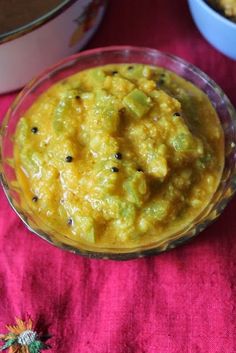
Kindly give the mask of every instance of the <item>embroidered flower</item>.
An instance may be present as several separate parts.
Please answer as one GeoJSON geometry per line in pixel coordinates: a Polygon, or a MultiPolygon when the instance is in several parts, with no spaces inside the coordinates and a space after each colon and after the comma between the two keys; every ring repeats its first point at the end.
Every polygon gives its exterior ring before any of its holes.
{"type": "Polygon", "coordinates": [[[29,317],[26,321],[16,318],[16,325],[12,326],[8,325],[5,327],[10,331],[6,334],[0,334],[0,338],[4,343],[0,350],[3,351],[8,349],[8,353],[40,353],[41,351],[50,347],[44,343],[47,337],[40,336],[34,329],[33,321],[29,317]]]}

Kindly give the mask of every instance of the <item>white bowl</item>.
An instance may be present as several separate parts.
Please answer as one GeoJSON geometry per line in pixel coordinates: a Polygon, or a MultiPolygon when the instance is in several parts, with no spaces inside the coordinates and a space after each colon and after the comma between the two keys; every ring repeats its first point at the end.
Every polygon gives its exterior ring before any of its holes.
{"type": "Polygon", "coordinates": [[[205,0],[188,0],[189,5],[192,16],[196,25],[201,33],[209,43],[221,52],[232,59],[236,60],[236,24],[219,13],[208,5],[205,0]]]}

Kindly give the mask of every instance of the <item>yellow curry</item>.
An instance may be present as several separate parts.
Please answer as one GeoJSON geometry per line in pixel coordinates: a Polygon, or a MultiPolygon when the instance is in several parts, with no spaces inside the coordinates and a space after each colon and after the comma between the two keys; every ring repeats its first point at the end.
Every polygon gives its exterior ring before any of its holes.
{"type": "Polygon", "coordinates": [[[92,244],[97,247],[121,248],[152,244],[183,228],[192,222],[209,203],[219,183],[224,163],[224,138],[218,117],[207,96],[194,85],[173,73],[162,68],[136,64],[114,64],[82,71],[54,85],[41,95],[19,121],[15,135],[14,162],[23,208],[32,214],[37,215],[43,224],[47,224],[57,233],[62,234],[80,244],[92,244]]]}

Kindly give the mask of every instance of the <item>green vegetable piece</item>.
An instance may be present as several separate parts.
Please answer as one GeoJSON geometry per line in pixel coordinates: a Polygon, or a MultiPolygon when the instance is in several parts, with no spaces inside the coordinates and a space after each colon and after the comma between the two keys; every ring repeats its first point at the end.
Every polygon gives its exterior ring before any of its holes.
{"type": "Polygon", "coordinates": [[[213,158],[212,154],[210,153],[208,153],[202,157],[199,158],[196,162],[197,167],[200,169],[204,169],[210,166],[212,162],[213,158]]]}
{"type": "Polygon", "coordinates": [[[149,97],[142,91],[138,89],[135,89],[129,93],[123,100],[123,104],[131,111],[136,118],[141,118],[148,112],[152,105],[152,101],[150,97],[149,97]]]}
{"type": "Polygon", "coordinates": [[[95,103],[94,107],[93,116],[93,120],[95,115],[102,124],[102,128],[107,131],[111,133],[116,131],[118,126],[119,121],[119,117],[116,99],[102,90],[98,90],[96,93],[95,103]]]}
{"type": "Polygon", "coordinates": [[[54,131],[58,134],[59,134],[63,131],[67,131],[68,133],[68,125],[66,121],[67,117],[71,115],[70,114],[73,109],[73,102],[78,96],[80,99],[80,94],[78,89],[68,89],[68,91],[63,95],[55,109],[54,116],[52,123],[54,131]]]}
{"type": "Polygon", "coordinates": [[[128,181],[125,184],[124,182],[124,187],[127,192],[128,197],[128,201],[129,201],[138,206],[141,206],[141,201],[139,196],[137,192],[134,188],[132,184],[132,182],[128,181]]]}
{"type": "Polygon", "coordinates": [[[157,221],[161,221],[168,216],[169,203],[168,202],[164,200],[159,200],[161,201],[156,201],[151,203],[145,210],[145,214],[151,219],[153,219],[157,221]]]}
{"type": "Polygon", "coordinates": [[[122,218],[122,222],[124,227],[128,227],[132,226],[135,220],[136,213],[135,208],[136,207],[132,204],[127,202],[125,202],[121,205],[120,210],[120,214],[118,215],[122,218]]]}
{"type": "Polygon", "coordinates": [[[146,184],[145,179],[142,173],[137,172],[131,177],[130,177],[124,182],[123,186],[127,194],[127,197],[128,201],[140,207],[142,203],[143,196],[146,192],[146,184]]]}
{"type": "Polygon", "coordinates": [[[96,69],[91,71],[92,74],[92,78],[93,77],[97,80],[101,82],[103,82],[105,78],[105,73],[100,69],[96,69]]]}
{"type": "Polygon", "coordinates": [[[35,152],[27,148],[24,148],[22,151],[21,155],[21,159],[23,166],[28,173],[31,174],[35,174],[39,172],[39,168],[42,166],[43,162],[42,156],[37,152],[35,152]]]}
{"type": "Polygon", "coordinates": [[[131,65],[128,65],[124,72],[122,72],[123,75],[129,79],[133,79],[136,80],[141,78],[144,77],[143,70],[144,72],[144,65],[135,65],[129,64],[131,65]]]}
{"type": "Polygon", "coordinates": [[[196,97],[192,95],[190,95],[182,89],[181,88],[179,93],[175,95],[175,98],[179,100],[181,104],[182,108],[183,111],[187,113],[185,114],[190,117],[191,117],[191,121],[195,121],[194,122],[199,124],[199,118],[198,120],[199,112],[199,102],[198,102],[196,97]]]}
{"type": "Polygon", "coordinates": [[[54,131],[57,133],[61,133],[64,129],[64,117],[68,108],[68,101],[66,97],[59,102],[59,103],[55,111],[53,122],[52,121],[54,131]]]}
{"type": "Polygon", "coordinates": [[[213,157],[211,153],[208,153],[201,158],[201,162],[205,164],[206,165],[210,164],[211,160],[212,162],[213,157]]]}
{"type": "Polygon", "coordinates": [[[94,87],[102,87],[106,77],[105,73],[100,69],[92,69],[88,74],[88,80],[92,85],[94,87]]]}
{"type": "Polygon", "coordinates": [[[88,242],[91,243],[95,243],[95,234],[93,220],[91,217],[78,215],[74,215],[72,218],[73,220],[74,226],[79,235],[88,242]]]}
{"type": "Polygon", "coordinates": [[[181,133],[175,137],[172,143],[176,151],[182,152],[189,151],[187,150],[191,149],[191,136],[185,133],[181,133]]]}
{"type": "Polygon", "coordinates": [[[18,134],[17,138],[19,143],[19,145],[23,147],[28,136],[30,131],[29,123],[28,122],[25,118],[21,118],[19,122],[18,129],[18,134]]]}
{"type": "Polygon", "coordinates": [[[94,230],[93,221],[91,217],[81,217],[82,219],[82,223],[81,227],[83,232],[84,232],[84,236],[88,242],[93,243],[95,243],[95,234],[94,230]]]}

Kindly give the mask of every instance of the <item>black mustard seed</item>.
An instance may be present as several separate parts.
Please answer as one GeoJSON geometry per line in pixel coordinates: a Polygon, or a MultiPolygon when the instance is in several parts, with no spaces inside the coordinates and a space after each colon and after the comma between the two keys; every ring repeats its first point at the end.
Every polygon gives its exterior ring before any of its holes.
{"type": "Polygon", "coordinates": [[[115,155],[115,158],[119,160],[123,159],[122,158],[122,154],[119,152],[118,151],[115,155]]]}
{"type": "Polygon", "coordinates": [[[38,132],[38,128],[36,127],[32,127],[31,132],[35,134],[38,132]]]}
{"type": "Polygon", "coordinates": [[[67,220],[67,223],[70,227],[72,224],[72,219],[70,218],[67,220]]]}
{"type": "Polygon", "coordinates": [[[119,172],[119,169],[117,167],[113,167],[112,166],[111,171],[115,173],[119,172]]]}
{"type": "Polygon", "coordinates": [[[69,163],[72,162],[73,158],[72,156],[67,156],[65,160],[68,164],[69,163]]]}

